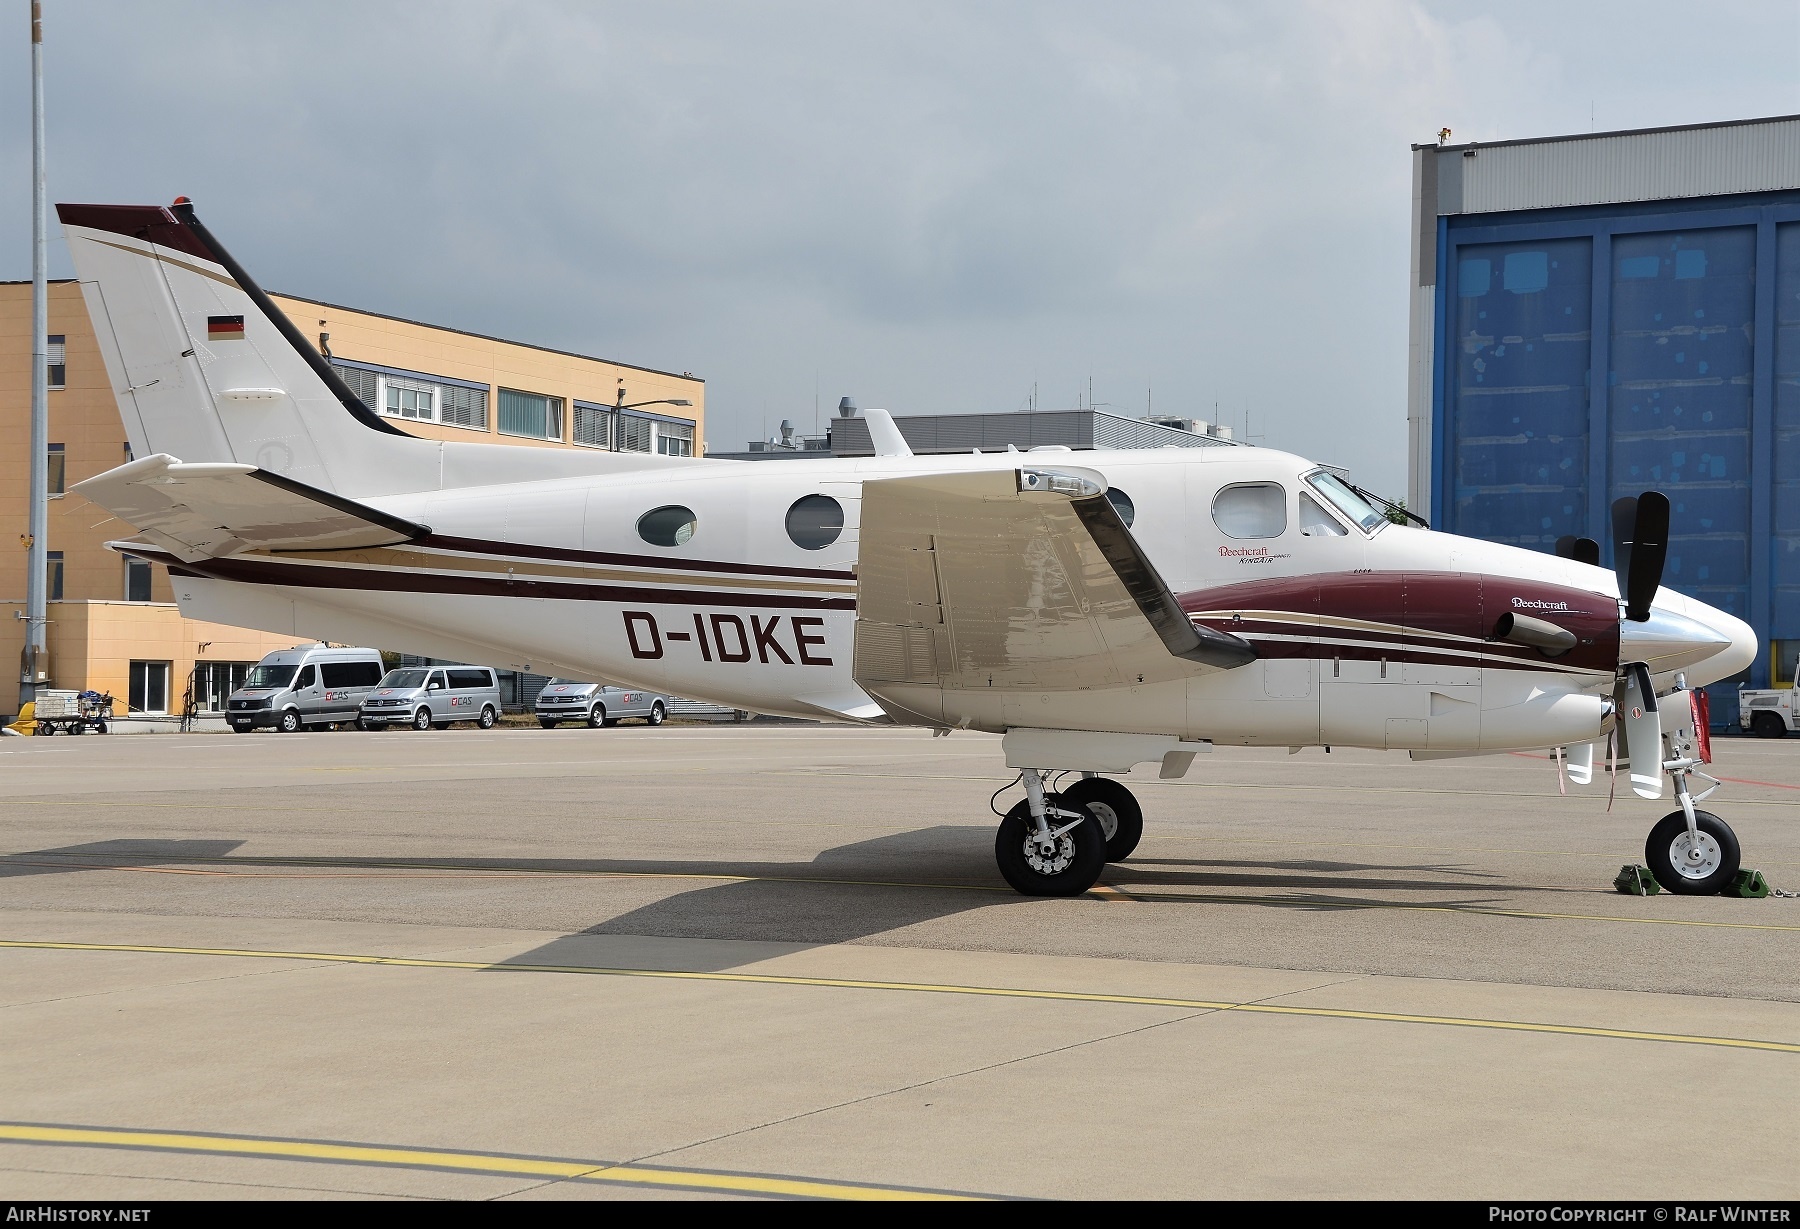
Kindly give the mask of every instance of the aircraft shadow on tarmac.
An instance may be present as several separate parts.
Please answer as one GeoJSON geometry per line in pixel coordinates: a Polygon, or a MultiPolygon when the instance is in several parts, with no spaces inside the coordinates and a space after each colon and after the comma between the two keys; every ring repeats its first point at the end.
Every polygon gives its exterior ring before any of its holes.
{"type": "Polygon", "coordinates": [[[212,861],[225,858],[245,842],[238,840],[180,840],[124,838],[0,856],[0,878],[101,870],[113,865],[130,867],[212,861]]]}
{"type": "MultiPolygon", "coordinates": [[[[595,936],[721,939],[810,946],[850,942],[940,919],[999,908],[1115,906],[1094,901],[1039,901],[1017,896],[993,874],[991,828],[945,825],[898,833],[827,849],[805,862],[507,858],[234,856],[243,840],[116,839],[0,856],[0,877],[110,870],[117,867],[198,866],[221,870],[275,865],[337,870],[510,871],[551,876],[616,876],[674,888],[668,895],[511,958],[507,963],[595,964],[595,936]]],[[[1455,866],[1406,866],[1311,860],[1285,861],[1144,858],[1110,866],[1102,882],[1152,903],[1235,904],[1305,910],[1355,909],[1393,901],[1365,894],[1407,892],[1406,904],[1490,909],[1523,885],[1495,883],[1488,873],[1455,866]]],[[[683,966],[700,971],[721,969],[763,958],[753,950],[734,955],[714,945],[699,945],[683,956],[683,966]]]]}

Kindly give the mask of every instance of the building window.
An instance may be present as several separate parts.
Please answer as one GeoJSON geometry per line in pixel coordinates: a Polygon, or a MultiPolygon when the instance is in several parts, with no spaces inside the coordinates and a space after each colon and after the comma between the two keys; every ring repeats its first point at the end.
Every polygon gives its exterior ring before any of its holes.
{"type": "Polygon", "coordinates": [[[47,339],[47,384],[50,389],[61,389],[65,387],[66,377],[66,339],[64,335],[50,335],[47,339]]]}
{"type": "Polygon", "coordinates": [[[430,383],[389,376],[381,378],[382,392],[382,409],[390,416],[428,421],[437,421],[437,387],[430,383]]]}
{"type": "Polygon", "coordinates": [[[152,573],[150,563],[144,560],[128,558],[125,561],[125,600],[129,602],[150,602],[152,598],[152,573]]]}
{"type": "Polygon", "coordinates": [[[62,551],[47,551],[46,556],[46,587],[47,601],[63,601],[64,556],[62,551]]]}
{"type": "Polygon", "coordinates": [[[333,368],[353,394],[366,406],[387,416],[486,430],[488,394],[486,387],[449,382],[447,377],[434,379],[428,375],[381,371],[334,361],[333,368]]]}
{"type": "Polygon", "coordinates": [[[499,429],[501,433],[540,439],[560,440],[562,436],[562,399],[501,388],[499,392],[499,429]]]}
{"type": "Polygon", "coordinates": [[[47,493],[51,496],[59,496],[65,493],[66,483],[65,444],[51,442],[48,446],[47,471],[47,493]]]}
{"type": "Polygon", "coordinates": [[[694,426],[690,423],[681,424],[665,422],[655,423],[657,452],[665,455],[680,456],[692,456],[694,452],[694,426]]]}
{"type": "Polygon", "coordinates": [[[226,710],[228,697],[234,691],[244,686],[249,672],[256,664],[248,662],[200,661],[195,666],[193,693],[197,706],[201,711],[218,712],[226,710]]]}
{"type": "Polygon", "coordinates": [[[380,403],[378,378],[375,372],[362,369],[349,367],[333,362],[332,368],[350,390],[369,410],[374,411],[380,403]]]}
{"type": "Polygon", "coordinates": [[[130,712],[165,714],[167,710],[170,663],[163,661],[131,661],[129,667],[128,707],[130,712]]]}
{"type": "Polygon", "coordinates": [[[632,415],[620,415],[618,423],[618,450],[649,453],[654,450],[654,423],[649,419],[632,415]]]}
{"type": "Polygon", "coordinates": [[[612,448],[611,427],[614,416],[613,410],[608,407],[576,400],[573,406],[573,442],[593,447],[612,448]]]}

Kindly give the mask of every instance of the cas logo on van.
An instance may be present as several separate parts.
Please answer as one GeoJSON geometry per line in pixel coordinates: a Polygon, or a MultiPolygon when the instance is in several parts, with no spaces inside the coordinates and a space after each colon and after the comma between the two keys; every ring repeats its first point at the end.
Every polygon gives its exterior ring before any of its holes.
{"type": "Polygon", "coordinates": [[[457,707],[472,706],[474,701],[473,697],[463,696],[451,696],[449,702],[451,707],[457,707]]]}

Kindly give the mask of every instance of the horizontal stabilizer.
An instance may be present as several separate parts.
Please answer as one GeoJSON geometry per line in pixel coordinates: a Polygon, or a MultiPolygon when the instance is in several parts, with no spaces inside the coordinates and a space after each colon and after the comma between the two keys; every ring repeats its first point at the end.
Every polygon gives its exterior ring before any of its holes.
{"type": "Polygon", "coordinates": [[[189,562],[251,550],[297,551],[350,549],[400,544],[426,536],[430,528],[252,466],[228,463],[186,464],[162,453],[128,463],[70,488],[136,528],[148,540],[189,562]]]}

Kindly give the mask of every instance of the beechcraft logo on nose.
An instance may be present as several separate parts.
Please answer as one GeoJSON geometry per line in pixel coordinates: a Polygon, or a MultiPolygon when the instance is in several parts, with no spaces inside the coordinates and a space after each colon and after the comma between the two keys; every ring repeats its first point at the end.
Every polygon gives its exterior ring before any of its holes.
{"type": "Polygon", "coordinates": [[[207,321],[208,341],[240,340],[244,339],[244,317],[240,314],[226,316],[209,316],[207,321]]]}

